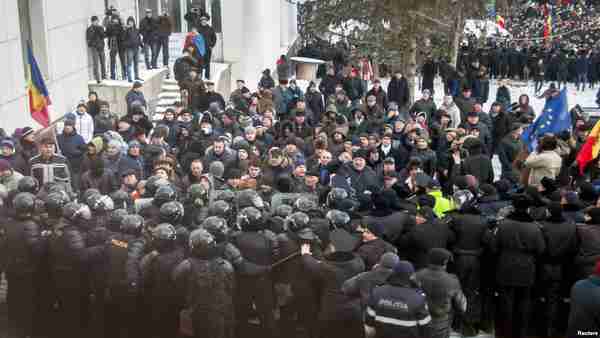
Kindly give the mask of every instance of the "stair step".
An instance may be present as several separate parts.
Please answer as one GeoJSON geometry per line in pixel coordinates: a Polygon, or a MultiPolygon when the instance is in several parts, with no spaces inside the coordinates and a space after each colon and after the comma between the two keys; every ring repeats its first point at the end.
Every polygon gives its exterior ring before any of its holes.
{"type": "Polygon", "coordinates": [[[163,84],[162,88],[160,89],[164,92],[179,92],[180,90],[179,86],[178,85],[168,84],[163,84]]]}
{"type": "Polygon", "coordinates": [[[158,95],[159,99],[166,98],[181,98],[181,96],[179,92],[169,92],[163,91],[158,95]]]}
{"type": "Polygon", "coordinates": [[[166,107],[173,106],[176,101],[178,101],[178,99],[174,98],[161,98],[157,103],[157,107],[165,106],[166,107]]]}
{"type": "Polygon", "coordinates": [[[171,78],[169,79],[164,79],[163,84],[166,85],[176,85],[177,87],[177,81],[175,79],[171,78]]]}

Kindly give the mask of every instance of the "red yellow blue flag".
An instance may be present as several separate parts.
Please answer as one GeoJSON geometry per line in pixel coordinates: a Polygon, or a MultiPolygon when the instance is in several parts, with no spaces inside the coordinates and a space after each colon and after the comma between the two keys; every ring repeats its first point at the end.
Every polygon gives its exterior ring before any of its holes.
{"type": "Polygon", "coordinates": [[[48,108],[51,103],[50,97],[42,75],[32,51],[31,45],[28,45],[28,52],[29,74],[28,89],[29,103],[31,116],[34,120],[44,127],[48,127],[50,118],[48,108]]]}

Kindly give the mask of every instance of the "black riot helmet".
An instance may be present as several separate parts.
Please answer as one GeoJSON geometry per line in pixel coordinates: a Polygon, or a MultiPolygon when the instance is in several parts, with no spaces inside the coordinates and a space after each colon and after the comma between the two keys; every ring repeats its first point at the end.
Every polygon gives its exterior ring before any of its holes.
{"type": "Polygon", "coordinates": [[[220,200],[212,203],[212,204],[209,208],[208,212],[210,216],[216,216],[227,219],[230,215],[232,211],[230,204],[222,200],[220,200]]]}
{"type": "Polygon", "coordinates": [[[275,216],[285,218],[293,213],[294,210],[293,209],[290,205],[284,204],[282,204],[278,206],[273,210],[273,216],[275,216]]]}
{"type": "Polygon", "coordinates": [[[326,204],[329,208],[335,208],[336,204],[337,204],[346,199],[349,197],[347,191],[341,188],[334,188],[328,193],[327,197],[326,204]]]}
{"type": "Polygon", "coordinates": [[[243,209],[238,213],[237,220],[237,225],[241,230],[246,231],[258,231],[264,229],[264,222],[262,214],[259,210],[253,207],[248,207],[243,209]]]}
{"type": "Polygon", "coordinates": [[[108,223],[108,227],[110,231],[116,232],[121,231],[121,227],[122,223],[124,217],[128,215],[128,212],[124,209],[116,209],[110,214],[110,218],[108,223]]]}
{"type": "Polygon", "coordinates": [[[214,201],[224,201],[230,204],[230,205],[234,203],[235,201],[236,196],[235,192],[234,192],[230,190],[218,190],[220,191],[215,191],[215,194],[214,201]]]}
{"type": "Polygon", "coordinates": [[[111,197],[107,195],[94,194],[90,197],[88,206],[89,206],[91,210],[95,213],[105,213],[114,210],[114,203],[111,197]]]}
{"type": "Polygon", "coordinates": [[[171,184],[169,182],[169,181],[163,178],[156,176],[151,176],[146,181],[144,197],[148,197],[149,198],[154,196],[157,191],[159,187],[171,184]]]}
{"type": "Polygon", "coordinates": [[[165,223],[161,223],[151,230],[152,234],[152,239],[154,247],[158,250],[166,249],[172,247],[176,244],[177,236],[177,232],[175,228],[171,224],[165,223]]]}
{"type": "Polygon", "coordinates": [[[127,209],[128,207],[131,203],[131,198],[129,194],[126,191],[119,189],[110,194],[110,196],[112,199],[114,203],[114,209],[127,209]]]}
{"type": "Polygon", "coordinates": [[[218,253],[218,248],[217,241],[211,233],[204,229],[196,229],[190,234],[188,243],[191,254],[196,257],[203,258],[208,258],[215,257],[218,253]]]}
{"type": "Polygon", "coordinates": [[[159,213],[160,222],[163,222],[173,224],[179,224],[183,218],[184,214],[184,209],[183,205],[179,202],[175,201],[165,202],[160,208],[159,213]]]}
{"type": "Polygon", "coordinates": [[[254,207],[260,210],[264,209],[265,205],[264,201],[256,191],[251,189],[241,190],[237,195],[237,205],[238,209],[242,209],[248,207],[254,207]]]}
{"type": "Polygon", "coordinates": [[[28,192],[19,192],[13,200],[13,206],[15,209],[16,214],[21,216],[26,215],[30,215],[34,212],[36,204],[36,196],[28,192]]]}
{"type": "Polygon", "coordinates": [[[73,222],[80,220],[89,221],[91,218],[91,212],[88,206],[84,204],[82,204],[75,202],[69,202],[64,206],[63,211],[63,217],[67,220],[73,222]]]}
{"type": "Polygon", "coordinates": [[[330,210],[326,215],[326,217],[329,221],[332,228],[337,229],[347,229],[349,224],[350,224],[351,218],[347,213],[342,211],[336,210],[330,210]]]}
{"type": "Polygon", "coordinates": [[[155,205],[159,207],[168,202],[175,201],[177,197],[177,195],[175,189],[169,185],[165,185],[158,188],[154,196],[153,203],[155,205]]]}
{"type": "Polygon", "coordinates": [[[62,209],[70,200],[70,199],[67,193],[63,191],[58,192],[49,193],[46,197],[45,204],[45,208],[47,212],[50,217],[59,218],[62,214],[62,209]]]}
{"type": "Polygon", "coordinates": [[[144,225],[144,218],[139,215],[132,214],[130,215],[125,215],[122,219],[120,229],[122,233],[136,236],[140,235],[143,229],[144,225]]]}
{"type": "Polygon", "coordinates": [[[190,203],[196,206],[203,207],[205,204],[208,198],[208,193],[205,188],[204,185],[200,184],[193,184],[188,188],[187,195],[187,203],[190,203]]]}
{"type": "Polygon", "coordinates": [[[39,190],[39,183],[37,179],[33,177],[29,176],[25,176],[20,179],[18,183],[17,188],[18,192],[25,192],[33,194],[37,194],[39,190]]]}
{"type": "Polygon", "coordinates": [[[299,197],[294,204],[294,206],[295,210],[306,213],[316,209],[317,208],[317,204],[311,199],[307,197],[299,197]]]}
{"type": "Polygon", "coordinates": [[[295,212],[287,217],[285,221],[287,229],[293,232],[296,232],[302,229],[310,226],[310,218],[306,213],[302,212],[295,212]]]}
{"type": "Polygon", "coordinates": [[[202,223],[200,227],[204,229],[213,235],[218,243],[221,243],[226,241],[228,237],[229,231],[226,220],[220,217],[216,216],[210,216],[205,219],[202,223]]]}
{"type": "Polygon", "coordinates": [[[89,188],[83,192],[81,199],[82,203],[84,203],[90,206],[93,204],[93,199],[102,194],[100,192],[98,189],[93,188],[89,188]]]}

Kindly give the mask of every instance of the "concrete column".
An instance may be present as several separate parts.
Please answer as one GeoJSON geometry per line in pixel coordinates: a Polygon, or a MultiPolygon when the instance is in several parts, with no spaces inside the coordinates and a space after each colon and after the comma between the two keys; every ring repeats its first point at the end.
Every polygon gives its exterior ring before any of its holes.
{"type": "Polygon", "coordinates": [[[290,45],[289,27],[288,29],[289,21],[289,14],[290,8],[289,10],[290,4],[284,0],[280,0],[280,16],[281,20],[280,27],[280,43],[282,47],[290,45]]]}
{"type": "Polygon", "coordinates": [[[289,4],[288,7],[288,25],[287,30],[288,28],[288,32],[289,44],[293,43],[296,39],[298,35],[298,26],[297,17],[298,13],[296,4],[289,4]]]}
{"type": "Polygon", "coordinates": [[[262,0],[253,2],[251,6],[247,6],[244,11],[244,36],[243,40],[241,57],[242,67],[242,75],[250,89],[256,88],[262,71],[266,68],[273,68],[275,61],[281,53],[280,38],[280,16],[281,12],[280,3],[281,0],[262,0]]]}
{"type": "MultiPolygon", "coordinates": [[[[248,24],[245,20],[245,5],[246,1],[240,0],[235,1],[229,0],[222,0],[221,4],[222,14],[223,46],[223,57],[226,62],[238,62],[242,57],[242,46],[244,43],[244,39],[246,28],[248,24]]],[[[254,3],[249,7],[254,7],[254,3]]]]}

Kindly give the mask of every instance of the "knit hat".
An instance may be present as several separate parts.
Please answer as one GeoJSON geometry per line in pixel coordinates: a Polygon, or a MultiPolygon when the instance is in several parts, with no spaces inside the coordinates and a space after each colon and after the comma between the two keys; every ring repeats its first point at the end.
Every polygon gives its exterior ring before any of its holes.
{"type": "Polygon", "coordinates": [[[390,252],[387,252],[381,256],[379,262],[379,266],[384,267],[382,268],[392,269],[397,265],[399,261],[399,257],[394,253],[390,252]]]}
{"type": "Polygon", "coordinates": [[[383,236],[385,229],[383,225],[383,224],[376,222],[370,222],[367,224],[366,225],[367,230],[376,236],[379,237],[383,236]]]}
{"type": "Polygon", "coordinates": [[[33,128],[29,127],[24,127],[21,132],[21,138],[23,138],[29,135],[34,133],[35,132],[33,128]]]}
{"type": "Polygon", "coordinates": [[[353,157],[356,158],[361,158],[365,159],[365,160],[369,158],[369,155],[367,150],[363,149],[359,149],[355,151],[354,150],[353,157]]]}
{"type": "Polygon", "coordinates": [[[446,264],[451,260],[452,254],[447,250],[443,248],[434,248],[429,251],[429,252],[428,256],[429,264],[438,266],[442,266],[446,264]]]}
{"type": "Polygon", "coordinates": [[[15,146],[13,141],[9,139],[4,139],[0,144],[1,146],[5,147],[9,147],[13,149],[15,149],[15,146]]]}
{"type": "Polygon", "coordinates": [[[64,126],[73,126],[71,127],[75,126],[75,120],[70,118],[68,118],[64,120],[64,126]]]}
{"type": "Polygon", "coordinates": [[[12,169],[12,166],[10,162],[6,160],[2,159],[0,159],[0,171],[3,171],[12,169]]]}
{"type": "Polygon", "coordinates": [[[405,260],[401,260],[394,266],[393,271],[394,275],[395,275],[405,281],[409,281],[411,276],[415,273],[414,265],[410,262],[405,260]]]}
{"type": "Polygon", "coordinates": [[[140,142],[136,140],[133,140],[128,143],[128,147],[131,148],[135,147],[140,148],[141,146],[140,142]]]}

